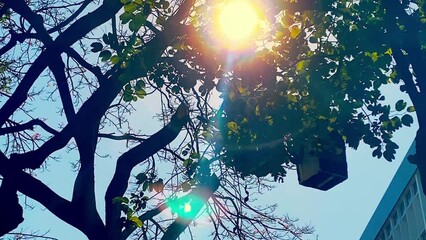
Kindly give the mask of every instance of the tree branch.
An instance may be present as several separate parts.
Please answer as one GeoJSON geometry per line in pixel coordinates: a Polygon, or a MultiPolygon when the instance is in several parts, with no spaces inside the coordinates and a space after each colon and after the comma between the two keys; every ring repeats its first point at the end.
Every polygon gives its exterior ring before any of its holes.
{"type": "MultiPolygon", "coordinates": [[[[162,212],[166,209],[168,208],[168,202],[166,202],[159,205],[159,206],[146,212],[140,216],[139,215],[139,219],[143,222],[147,220],[153,220],[154,217],[162,212]]],[[[121,238],[119,239],[127,239],[136,229],[136,227],[129,227],[124,229],[121,235],[121,238]]]]}
{"type": "Polygon", "coordinates": [[[14,47],[15,47],[17,42],[21,42],[22,43],[25,39],[32,38],[36,38],[36,35],[32,33],[16,33],[15,31],[11,30],[10,29],[10,33],[11,37],[8,43],[1,48],[0,49],[0,56],[4,54],[14,47]]]}
{"type": "Polygon", "coordinates": [[[4,15],[8,12],[9,8],[10,7],[6,4],[4,4],[0,9],[0,17],[4,17],[2,16],[4,15]]]}
{"type": "Polygon", "coordinates": [[[35,29],[39,36],[39,38],[43,43],[47,45],[53,42],[52,38],[51,38],[44,27],[43,22],[44,21],[42,16],[32,11],[31,9],[24,0],[5,0],[4,2],[10,6],[12,10],[13,10],[29,22],[34,29],[35,29]]]}
{"type": "Polygon", "coordinates": [[[89,222],[93,219],[85,220],[86,213],[80,208],[57,194],[43,183],[29,174],[19,169],[17,169],[12,165],[10,160],[8,161],[5,155],[0,152],[0,174],[14,183],[18,191],[40,203],[56,216],[67,223],[77,228],[89,237],[89,239],[105,239],[103,235],[104,233],[104,226],[97,225],[96,222],[89,222]]]}
{"type": "Polygon", "coordinates": [[[209,184],[203,185],[195,189],[189,194],[184,197],[190,199],[197,199],[197,201],[191,201],[191,212],[190,217],[186,216],[179,216],[167,229],[162,238],[162,240],[173,240],[178,238],[181,234],[188,226],[194,219],[193,219],[196,215],[206,203],[208,200],[219,187],[219,181],[216,175],[213,175],[209,184]]]}
{"type": "Polygon", "coordinates": [[[73,107],[72,99],[70,94],[70,90],[68,84],[67,78],[64,71],[65,71],[65,66],[59,54],[59,56],[55,56],[55,61],[49,64],[49,67],[52,72],[53,73],[56,80],[58,89],[62,103],[65,114],[68,121],[69,122],[74,118],[75,114],[74,105],[73,107]]]}
{"type": "Polygon", "coordinates": [[[81,6],[69,17],[65,20],[56,26],[46,31],[49,33],[52,33],[57,31],[64,27],[72,21],[87,7],[89,3],[93,1],[94,0],[85,0],[81,6]]]}
{"type": "Polygon", "coordinates": [[[93,73],[100,83],[105,82],[107,79],[107,77],[103,74],[101,70],[98,66],[94,66],[86,61],[81,55],[77,53],[77,51],[71,48],[70,48],[66,50],[66,53],[71,57],[79,64],[88,70],[92,73],[93,73]]]}
{"type": "Polygon", "coordinates": [[[49,126],[41,120],[39,119],[33,119],[26,123],[12,127],[0,128],[0,136],[3,135],[16,132],[27,130],[34,130],[34,126],[38,125],[39,126],[43,128],[46,131],[54,135],[55,135],[59,132],[49,126]]]}
{"type": "Polygon", "coordinates": [[[134,167],[153,155],[165,146],[169,144],[177,137],[181,130],[188,120],[188,106],[181,104],[169,123],[159,131],[137,146],[131,149],[119,157],[114,175],[108,188],[105,196],[106,212],[106,224],[107,228],[110,232],[107,234],[114,239],[118,239],[121,233],[121,226],[119,221],[121,212],[120,205],[112,201],[113,197],[123,196],[127,188],[131,172],[134,167]]]}
{"type": "Polygon", "coordinates": [[[404,83],[406,86],[407,92],[410,98],[414,105],[415,106],[417,106],[421,100],[422,99],[419,99],[420,96],[416,86],[413,79],[413,76],[409,70],[409,64],[406,58],[403,54],[401,49],[395,48],[393,50],[393,56],[396,62],[397,73],[400,78],[404,83]]]}
{"type": "Polygon", "coordinates": [[[10,98],[6,102],[0,110],[0,126],[2,126],[18,107],[26,100],[28,92],[32,85],[47,66],[54,59],[51,57],[59,55],[74,43],[95,28],[109,20],[122,6],[121,2],[118,0],[105,0],[101,6],[92,12],[79,19],[60,35],[48,46],[46,48],[34,62],[31,66],[10,98]]]}
{"type": "Polygon", "coordinates": [[[79,211],[73,211],[72,208],[71,203],[58,195],[49,188],[44,184],[29,174],[25,172],[16,169],[9,163],[11,163],[1,151],[0,153],[0,174],[6,179],[8,179],[13,182],[17,189],[19,191],[42,204],[44,206],[50,211],[57,216],[66,222],[78,228],[79,224],[76,214],[79,211]]]}
{"type": "Polygon", "coordinates": [[[130,141],[128,140],[136,141],[140,142],[145,140],[145,138],[138,137],[137,135],[131,134],[126,134],[118,136],[112,134],[100,133],[99,132],[98,137],[102,138],[106,138],[114,140],[123,140],[130,141]]]}
{"type": "Polygon", "coordinates": [[[51,153],[65,146],[72,137],[76,135],[80,131],[84,131],[85,129],[89,129],[89,124],[96,124],[101,118],[106,110],[117,95],[120,90],[122,85],[117,81],[107,81],[105,84],[95,91],[89,99],[84,103],[79,111],[76,115],[73,121],[67,124],[64,129],[46,142],[38,149],[36,150],[21,154],[13,154],[11,158],[18,169],[23,169],[28,168],[37,169],[51,153]]]}

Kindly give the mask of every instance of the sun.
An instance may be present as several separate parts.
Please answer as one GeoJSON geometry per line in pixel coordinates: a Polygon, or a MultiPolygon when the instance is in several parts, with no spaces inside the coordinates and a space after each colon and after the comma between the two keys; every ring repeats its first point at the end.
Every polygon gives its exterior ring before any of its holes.
{"type": "Polygon", "coordinates": [[[252,42],[260,26],[260,14],[256,6],[252,2],[254,1],[240,0],[228,0],[217,9],[216,18],[216,27],[220,41],[228,47],[237,49],[245,47],[251,42],[252,42]]]}

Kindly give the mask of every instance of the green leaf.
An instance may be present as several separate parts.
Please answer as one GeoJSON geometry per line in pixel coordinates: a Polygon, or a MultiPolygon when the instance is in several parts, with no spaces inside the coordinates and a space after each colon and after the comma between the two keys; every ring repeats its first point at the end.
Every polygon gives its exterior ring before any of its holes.
{"type": "Polygon", "coordinates": [[[414,121],[412,116],[408,114],[405,114],[401,119],[402,124],[406,126],[410,127],[411,125],[414,121]]]}
{"type": "Polygon", "coordinates": [[[136,216],[131,216],[129,220],[133,222],[133,224],[134,222],[136,226],[140,228],[141,226],[142,228],[143,224],[141,220],[136,216]]]}
{"type": "Polygon", "coordinates": [[[302,29],[298,26],[292,26],[290,30],[291,38],[297,38],[302,31],[302,29]]]}
{"type": "Polygon", "coordinates": [[[92,47],[91,51],[93,52],[97,52],[101,51],[103,47],[102,43],[97,42],[93,42],[90,46],[92,47]]]}
{"type": "Polygon", "coordinates": [[[197,152],[193,152],[190,154],[190,158],[194,159],[198,159],[200,156],[197,152]]]}
{"type": "Polygon", "coordinates": [[[391,119],[391,123],[393,128],[398,129],[402,126],[401,123],[401,119],[398,117],[396,116],[391,119]]]}
{"type": "Polygon", "coordinates": [[[129,199],[126,197],[116,197],[112,199],[112,202],[115,203],[124,203],[128,204],[129,203],[129,199]]]}
{"type": "Polygon", "coordinates": [[[401,111],[404,110],[407,105],[407,103],[405,101],[401,100],[400,100],[395,104],[395,108],[397,111],[401,111]]]}
{"type": "Polygon", "coordinates": [[[147,190],[149,186],[149,182],[147,181],[145,181],[142,187],[142,191],[146,191],[147,190]]]}
{"type": "Polygon", "coordinates": [[[413,106],[409,106],[407,109],[407,111],[411,113],[411,112],[415,112],[415,107],[413,106]]]}
{"type": "Polygon", "coordinates": [[[112,54],[109,50],[106,50],[102,51],[99,55],[99,57],[102,59],[100,60],[105,62],[107,61],[111,58],[112,54]]]}
{"type": "Polygon", "coordinates": [[[296,65],[296,70],[299,71],[303,70],[304,65],[304,61],[299,61],[296,65]]]}
{"type": "Polygon", "coordinates": [[[141,13],[139,13],[135,15],[134,19],[135,25],[136,23],[138,27],[139,25],[139,28],[146,23],[146,16],[141,13]]]}
{"type": "Polygon", "coordinates": [[[140,89],[140,90],[135,91],[136,96],[140,98],[144,98],[147,94],[145,90],[144,89],[140,89]]]}
{"type": "Polygon", "coordinates": [[[384,53],[387,55],[392,55],[392,49],[390,48],[384,53]]]}
{"type": "Polygon", "coordinates": [[[189,191],[191,188],[191,184],[188,182],[184,182],[183,184],[182,182],[181,188],[182,186],[182,191],[185,192],[189,191]]]}
{"type": "Polygon", "coordinates": [[[129,102],[133,100],[133,95],[131,93],[127,93],[125,92],[123,96],[123,100],[126,102],[129,102]]]}
{"type": "Polygon", "coordinates": [[[297,102],[298,100],[298,96],[293,94],[288,94],[287,97],[290,102],[297,102]]]}
{"type": "Polygon", "coordinates": [[[164,1],[163,3],[163,7],[162,5],[163,9],[166,9],[170,7],[170,5],[169,1],[164,1]]]}
{"type": "Polygon", "coordinates": [[[397,76],[397,71],[396,70],[392,71],[392,73],[390,74],[390,78],[393,79],[395,79],[397,76]]]}
{"type": "Polygon", "coordinates": [[[173,86],[171,90],[174,94],[178,94],[180,91],[180,87],[178,86],[173,86]]]}
{"type": "Polygon", "coordinates": [[[158,16],[156,20],[156,23],[160,25],[163,25],[165,22],[166,21],[164,17],[162,16],[158,16]]]}
{"type": "Polygon", "coordinates": [[[193,160],[189,158],[187,159],[183,162],[183,166],[186,167],[190,165],[190,163],[191,165],[193,161],[191,161],[193,160]]]}
{"type": "Polygon", "coordinates": [[[227,125],[228,129],[235,132],[238,130],[238,125],[237,123],[232,121],[233,122],[228,122],[227,125]]]}
{"type": "Polygon", "coordinates": [[[144,81],[142,80],[138,80],[135,85],[135,90],[137,91],[145,88],[146,85],[144,81]]]}
{"type": "Polygon", "coordinates": [[[110,60],[112,64],[117,64],[119,62],[120,58],[116,55],[115,55],[111,57],[110,60]]]}
{"type": "Polygon", "coordinates": [[[144,173],[140,173],[136,176],[137,182],[137,184],[141,184],[147,180],[147,175],[144,173]]]}
{"type": "Polygon", "coordinates": [[[137,6],[138,8],[137,4],[133,3],[129,3],[125,5],[124,6],[124,11],[127,13],[132,13],[137,10],[137,6]]]}
{"type": "Polygon", "coordinates": [[[129,22],[129,29],[134,32],[136,32],[140,29],[141,25],[137,25],[135,21],[134,22],[133,20],[129,22]]]}
{"type": "Polygon", "coordinates": [[[121,14],[120,17],[119,17],[122,23],[122,24],[126,24],[127,23],[133,18],[133,15],[134,14],[125,12],[121,14]]]}
{"type": "Polygon", "coordinates": [[[377,61],[379,57],[377,52],[373,52],[371,55],[371,60],[372,58],[373,62],[376,62],[377,61]]]}

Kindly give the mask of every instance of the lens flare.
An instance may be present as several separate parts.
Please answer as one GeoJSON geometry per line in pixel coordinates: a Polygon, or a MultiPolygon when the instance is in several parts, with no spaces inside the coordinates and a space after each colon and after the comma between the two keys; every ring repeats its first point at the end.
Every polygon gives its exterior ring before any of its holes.
{"type": "Polygon", "coordinates": [[[191,212],[191,207],[190,203],[186,203],[184,206],[184,212],[187,213],[191,212]]]}
{"type": "Polygon", "coordinates": [[[254,38],[260,27],[260,14],[255,5],[245,0],[231,0],[226,2],[217,9],[216,18],[216,27],[218,34],[219,41],[224,45],[231,49],[241,49],[254,42],[254,38]]]}

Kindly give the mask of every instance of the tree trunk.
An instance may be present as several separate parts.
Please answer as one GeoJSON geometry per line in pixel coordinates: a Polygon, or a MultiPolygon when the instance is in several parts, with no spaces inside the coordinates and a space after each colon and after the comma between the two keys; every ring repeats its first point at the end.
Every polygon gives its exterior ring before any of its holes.
{"type": "Polygon", "coordinates": [[[417,167],[419,170],[421,178],[421,182],[423,187],[423,191],[426,196],[426,110],[423,105],[425,104],[421,104],[421,106],[415,106],[416,108],[419,126],[419,128],[417,132],[415,140],[416,146],[416,152],[414,155],[410,156],[409,157],[410,162],[417,165],[417,167]]]}
{"type": "Polygon", "coordinates": [[[1,202],[0,207],[0,236],[2,236],[16,228],[24,220],[23,215],[23,210],[19,203],[16,187],[6,178],[4,178],[0,187],[0,198],[1,202]]]}

